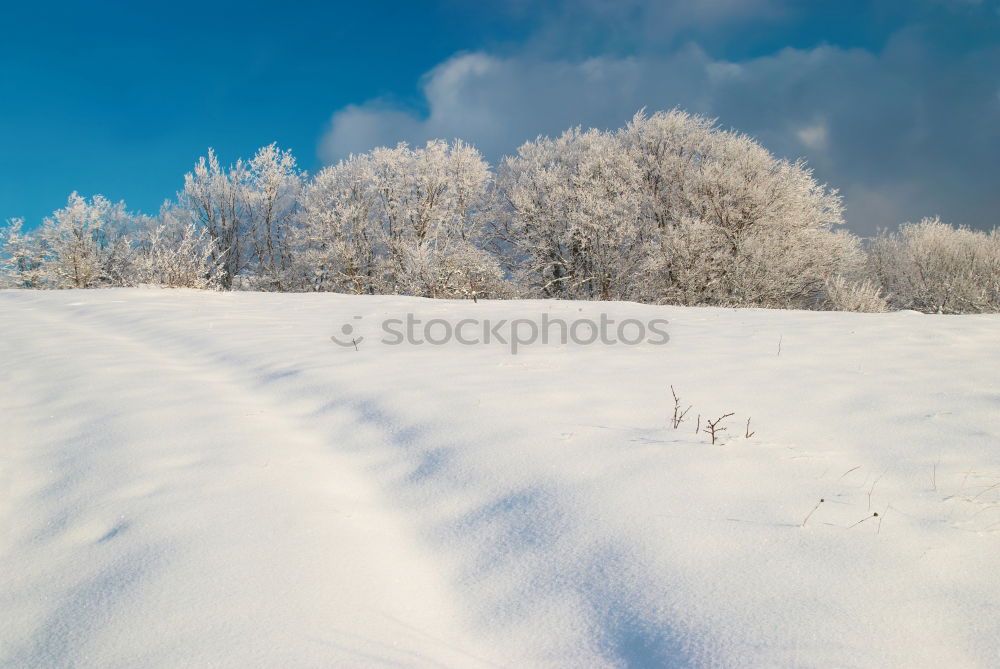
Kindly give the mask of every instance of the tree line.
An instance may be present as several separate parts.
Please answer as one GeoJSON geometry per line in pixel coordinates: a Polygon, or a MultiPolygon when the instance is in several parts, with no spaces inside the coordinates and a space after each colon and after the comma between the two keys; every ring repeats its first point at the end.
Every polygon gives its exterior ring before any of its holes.
{"type": "Polygon", "coordinates": [[[211,149],[185,177],[183,189],[154,216],[135,213],[98,195],[87,199],[75,193],[35,231],[24,232],[22,220],[10,220],[2,235],[3,282],[9,287],[48,288],[153,285],[210,289],[417,295],[434,298],[548,298],[637,301],[650,303],[878,311],[901,308],[944,313],[1000,312],[1000,232],[985,233],[926,219],[864,241],[843,228],[843,202],[837,191],[818,183],[805,163],[777,158],[749,136],[724,129],[705,117],[676,110],[635,115],[625,127],[613,131],[570,129],[557,138],[540,137],[526,143],[494,169],[468,143],[434,140],[421,147],[382,147],[350,157],[311,176],[299,169],[293,155],[273,144],[260,149],[251,159],[224,166],[211,149]]]}

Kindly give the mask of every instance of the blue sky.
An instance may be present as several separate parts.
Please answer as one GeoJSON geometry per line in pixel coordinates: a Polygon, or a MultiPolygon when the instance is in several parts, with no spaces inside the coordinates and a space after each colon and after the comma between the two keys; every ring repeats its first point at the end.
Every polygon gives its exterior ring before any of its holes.
{"type": "Polygon", "coordinates": [[[31,226],[64,203],[71,190],[126,200],[130,208],[152,212],[181,187],[183,175],[211,145],[226,163],[272,141],[290,149],[311,173],[349,153],[396,142],[461,137],[479,146],[493,163],[536,134],[554,134],[571,125],[619,127],[641,106],[657,109],[678,106],[718,118],[723,125],[751,133],[779,155],[807,158],[819,178],[844,192],[850,226],[862,234],[929,214],[987,229],[1000,222],[1000,8],[997,0],[822,1],[744,0],[594,0],[479,2],[292,3],[22,3],[4,9],[0,62],[0,219],[22,215],[31,226]]]}

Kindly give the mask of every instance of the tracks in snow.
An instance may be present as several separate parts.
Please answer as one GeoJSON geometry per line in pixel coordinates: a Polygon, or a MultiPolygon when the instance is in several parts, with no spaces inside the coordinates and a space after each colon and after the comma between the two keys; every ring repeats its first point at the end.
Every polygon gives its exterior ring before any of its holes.
{"type": "MultiPolygon", "coordinates": [[[[219,364],[208,364],[169,345],[159,345],[90,318],[60,316],[32,309],[7,293],[3,309],[13,326],[5,332],[4,395],[11,402],[3,467],[4,526],[11,538],[0,557],[4,609],[31,612],[3,626],[0,667],[154,664],[153,650],[169,649],[160,662],[247,666],[260,661],[299,664],[341,662],[490,666],[469,633],[432,556],[384,500],[357,462],[254,386],[219,364]],[[48,419],[32,422],[24,408],[44,405],[48,419]]],[[[333,420],[349,432],[349,422],[341,415],[333,420]]]]}
{"type": "MultiPolygon", "coordinates": [[[[35,477],[46,467],[74,480],[53,487],[36,525],[59,526],[47,539],[25,538],[38,552],[60,545],[92,565],[77,574],[10,655],[16,660],[70,660],[91,646],[104,649],[115,625],[133,618],[170,620],[184,610],[205,610],[202,622],[169,623],[163,633],[198,657],[217,652],[231,632],[215,620],[234,607],[254,612],[244,631],[265,645],[296,648],[301,628],[310,630],[303,657],[466,666],[496,662],[638,666],[682,662],[685,651],[631,557],[613,538],[586,530],[587,516],[566,505],[559,484],[534,478],[506,478],[465,457],[464,445],[439,425],[408,423],[397,418],[380,398],[354,393],[347,370],[256,358],[261,348],[240,345],[241,327],[175,325],[160,316],[101,306],[56,316],[32,308],[21,295],[2,296],[20,321],[18,347],[44,359],[50,375],[27,382],[58,408],[62,438],[46,438],[43,456],[34,456],[35,477]],[[98,601],[111,617],[85,626],[72,623],[98,601]],[[385,636],[370,639],[371,628],[386,627],[385,636]]],[[[41,363],[37,356],[14,366],[23,380],[41,363]]],[[[20,504],[35,504],[38,498],[27,494],[20,504]]],[[[40,446],[30,437],[25,451],[40,446]]]]}

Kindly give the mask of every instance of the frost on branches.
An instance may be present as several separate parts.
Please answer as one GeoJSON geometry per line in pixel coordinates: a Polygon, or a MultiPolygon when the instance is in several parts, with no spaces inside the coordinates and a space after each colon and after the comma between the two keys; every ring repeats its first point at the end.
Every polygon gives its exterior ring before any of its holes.
{"type": "Polygon", "coordinates": [[[281,151],[273,144],[259,150],[249,162],[238,160],[228,168],[223,168],[211,148],[207,157],[200,158],[193,171],[185,175],[184,188],[179,195],[179,208],[209,234],[215,249],[212,261],[221,265],[220,281],[223,288],[232,289],[243,276],[251,287],[276,290],[286,289],[287,273],[291,264],[290,234],[292,221],[295,217],[305,174],[298,170],[294,158],[289,151],[281,151]]]}
{"type": "Polygon", "coordinates": [[[130,273],[131,249],[128,242],[129,216],[123,203],[114,204],[99,195],[87,200],[74,192],[69,196],[66,206],[54,212],[34,235],[24,234],[22,219],[12,220],[4,234],[4,268],[8,283],[16,287],[35,288],[87,288],[102,285],[126,285],[130,273]]]}
{"type": "Polygon", "coordinates": [[[516,157],[506,159],[498,178],[507,208],[499,217],[496,234],[508,251],[510,267],[541,295],[585,299],[633,299],[668,303],[780,306],[808,306],[821,292],[827,277],[859,267],[862,258],[856,239],[833,228],[843,222],[839,195],[816,182],[804,164],[777,159],[749,137],[721,130],[705,119],[674,111],[636,115],[626,128],[616,132],[569,130],[558,139],[540,138],[521,147],[516,157]]]}
{"type": "Polygon", "coordinates": [[[303,289],[367,293],[407,294],[429,297],[505,296],[509,291],[496,258],[480,249],[482,227],[490,214],[493,175],[477,150],[460,142],[431,141],[423,148],[412,149],[404,144],[353,157],[321,171],[304,191],[297,240],[299,251],[298,272],[303,289]]]}
{"type": "Polygon", "coordinates": [[[951,314],[1000,310],[1000,233],[985,234],[928,219],[880,236],[868,245],[842,228],[843,204],[837,191],[818,183],[805,163],[777,158],[749,136],[722,129],[710,119],[677,110],[635,115],[625,127],[613,131],[573,128],[556,138],[541,137],[525,143],[494,172],[476,149],[462,142],[431,141],[422,147],[380,147],[327,167],[312,177],[299,169],[292,153],[271,143],[249,159],[224,166],[211,148],[184,178],[182,191],[155,216],[136,215],[98,195],[88,200],[75,194],[37,229],[27,233],[22,220],[11,220],[2,235],[3,284],[21,288],[78,288],[147,284],[181,287],[415,295],[434,298],[508,298],[522,296],[680,304],[812,308],[876,312],[898,307],[951,314]]]}
{"type": "Polygon", "coordinates": [[[1000,233],[996,228],[989,234],[962,227],[954,228],[935,218],[927,218],[916,224],[903,224],[896,233],[884,233],[872,242],[869,257],[872,271],[884,287],[892,304],[898,308],[911,309],[932,313],[980,313],[1000,311],[1000,233]]]}
{"type": "Polygon", "coordinates": [[[34,236],[22,233],[22,220],[12,220],[4,234],[4,268],[8,286],[24,288],[83,288],[153,284],[175,287],[212,288],[219,286],[219,267],[212,257],[216,252],[209,237],[190,223],[181,223],[170,209],[165,209],[158,218],[136,215],[126,211],[124,203],[112,204],[100,195],[86,200],[73,192],[65,208],[56,211],[34,236]]]}
{"type": "Polygon", "coordinates": [[[638,296],[641,272],[651,231],[641,218],[640,171],[618,138],[602,131],[573,129],[556,139],[542,138],[521,145],[517,156],[506,159],[499,172],[498,181],[504,207],[498,208],[494,232],[500,249],[504,249],[508,266],[529,289],[542,296],[570,299],[630,299],[638,296]]]}
{"type": "Polygon", "coordinates": [[[205,229],[200,230],[178,210],[165,207],[158,219],[146,220],[141,228],[136,249],[133,274],[135,283],[190,288],[208,289],[220,287],[223,271],[219,251],[205,229]]]}

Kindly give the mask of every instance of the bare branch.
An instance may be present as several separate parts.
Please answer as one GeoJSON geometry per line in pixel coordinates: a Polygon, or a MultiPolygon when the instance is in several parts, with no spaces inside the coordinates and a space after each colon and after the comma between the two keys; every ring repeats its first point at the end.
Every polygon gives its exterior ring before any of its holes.
{"type": "Polygon", "coordinates": [[[805,527],[807,522],[824,501],[826,500],[822,497],[813,508],[807,515],[801,523],[800,527],[805,527]]]}
{"type": "Polygon", "coordinates": [[[735,414],[731,412],[721,416],[714,421],[707,420],[706,423],[707,427],[703,430],[711,436],[711,444],[715,445],[718,433],[728,430],[724,427],[718,427],[719,423],[726,418],[733,416],[735,414]]]}
{"type": "Polygon", "coordinates": [[[672,425],[674,429],[678,429],[679,426],[683,421],[687,413],[689,412],[693,405],[689,405],[687,409],[681,410],[681,402],[672,385],[670,387],[674,402],[674,407],[672,421],[672,425]]]}

